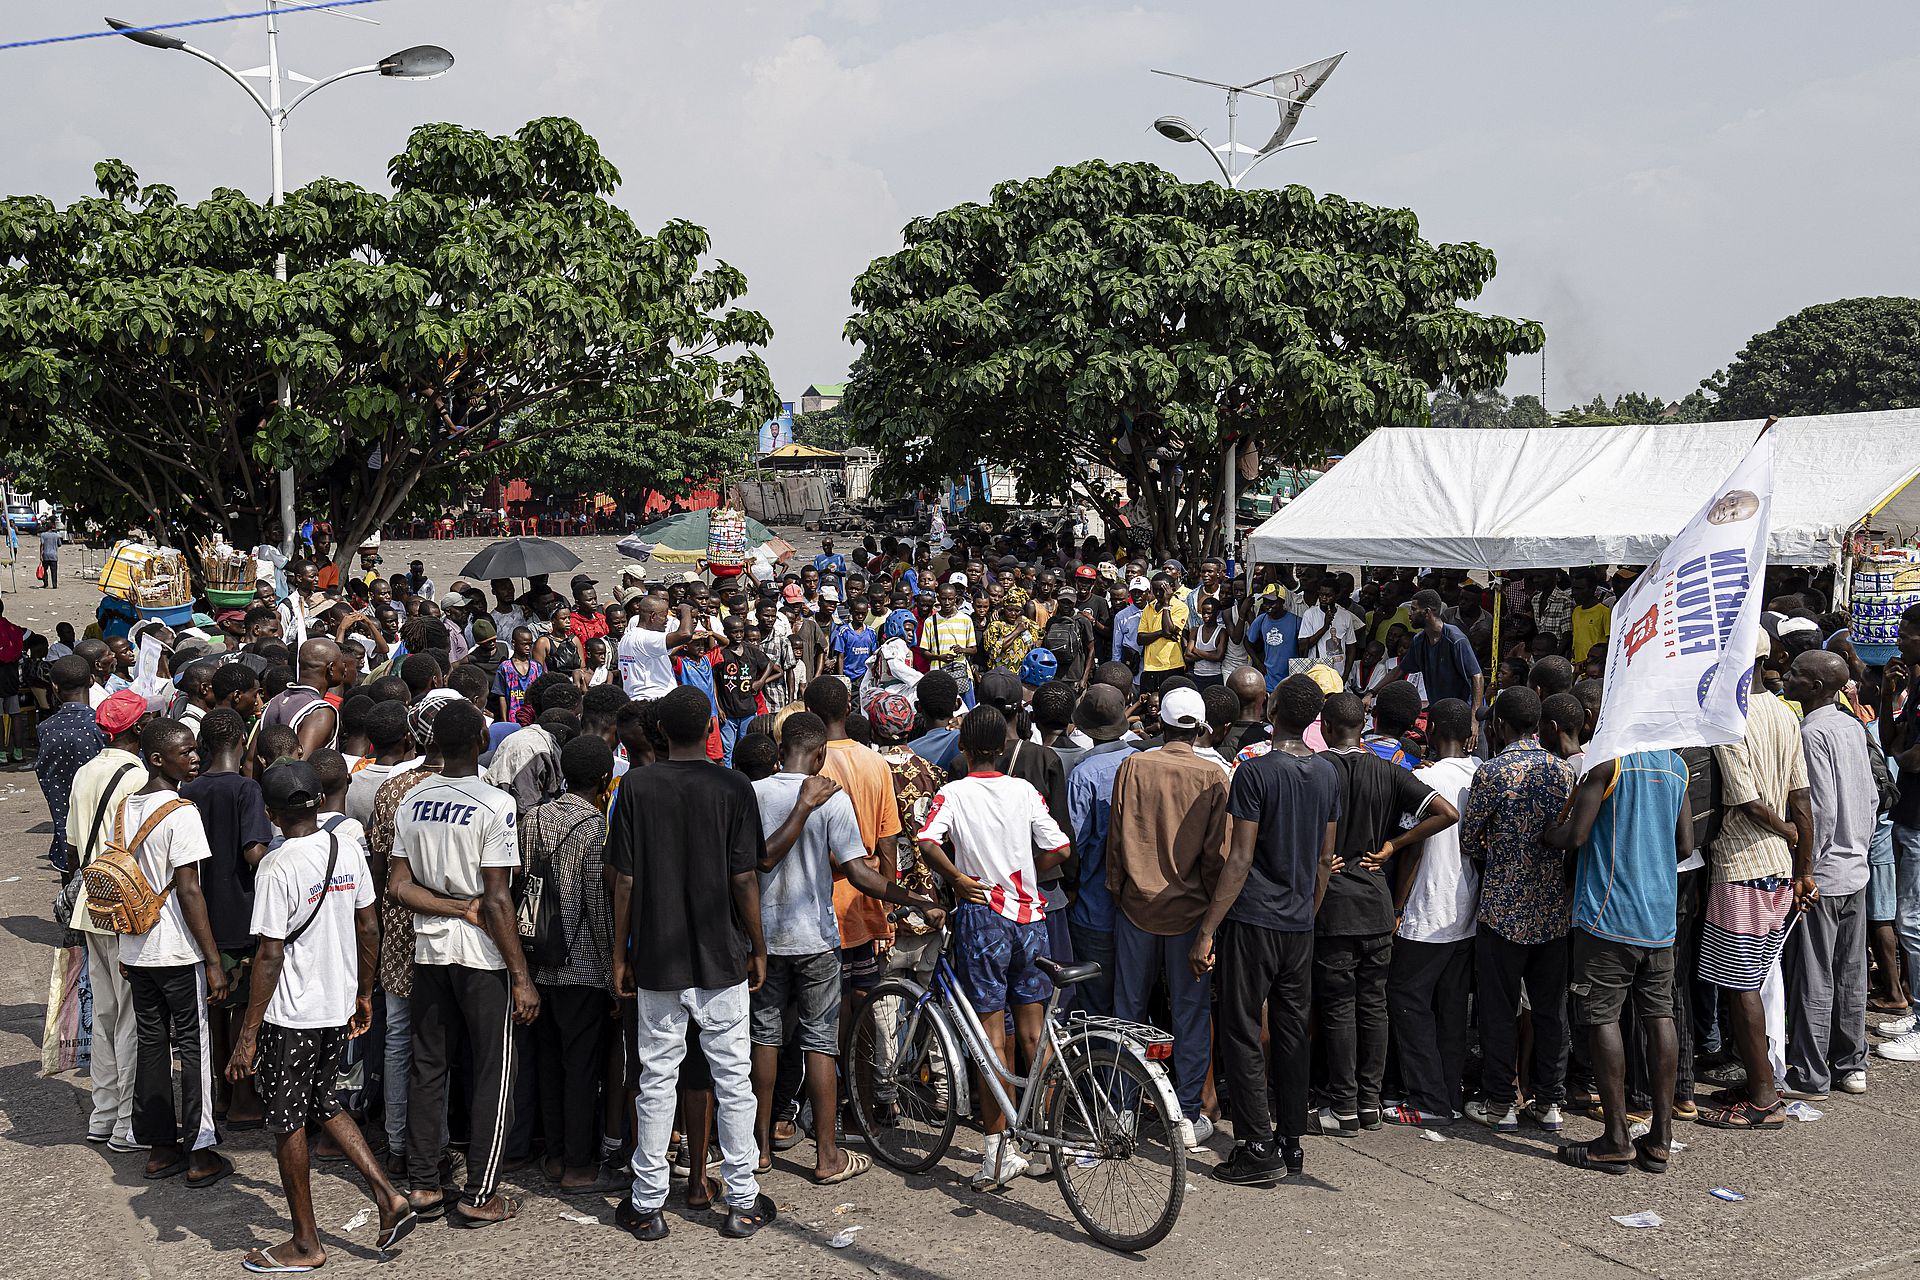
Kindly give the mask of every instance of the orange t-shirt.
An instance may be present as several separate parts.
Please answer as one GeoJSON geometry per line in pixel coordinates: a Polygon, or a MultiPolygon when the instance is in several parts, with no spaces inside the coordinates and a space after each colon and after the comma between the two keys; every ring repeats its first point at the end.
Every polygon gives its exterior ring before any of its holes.
{"type": "Polygon", "coordinates": [[[340,579],[338,567],[330,562],[321,566],[318,571],[318,589],[324,591],[338,586],[340,579]]]}
{"type": "MultiPolygon", "coordinates": [[[[902,833],[890,767],[876,751],[845,738],[828,742],[821,773],[837,782],[852,800],[863,844],[871,855],[880,840],[902,833]]],[[[888,905],[864,894],[837,872],[834,887],[834,905],[843,947],[854,947],[873,940],[891,938],[891,927],[886,919],[888,905]]],[[[881,872],[891,879],[895,868],[882,866],[881,872]]]]}

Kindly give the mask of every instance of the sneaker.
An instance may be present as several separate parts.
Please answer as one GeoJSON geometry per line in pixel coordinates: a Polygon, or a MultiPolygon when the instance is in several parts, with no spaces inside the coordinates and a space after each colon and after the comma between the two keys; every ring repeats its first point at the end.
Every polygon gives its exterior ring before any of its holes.
{"type": "Polygon", "coordinates": [[[1735,1059],[1702,1070],[1698,1074],[1698,1080],[1703,1083],[1732,1088],[1743,1088],[1747,1082],[1747,1071],[1743,1064],[1735,1059]]]}
{"type": "Polygon", "coordinates": [[[969,1183],[974,1191],[984,1191],[1002,1187],[1026,1172],[1031,1163],[1007,1142],[1005,1133],[986,1135],[984,1153],[981,1168],[969,1183]]]}
{"type": "Polygon", "coordinates": [[[1189,1121],[1182,1121],[1181,1134],[1184,1144],[1189,1151],[1199,1151],[1216,1130],[1210,1118],[1203,1114],[1189,1121]]]}
{"type": "Polygon", "coordinates": [[[1897,1038],[1878,1045],[1876,1051],[1878,1055],[1888,1060],[1910,1062],[1920,1061],[1920,1030],[1906,1032],[1897,1038]]]}
{"type": "Polygon", "coordinates": [[[1435,1128],[1447,1126],[1452,1122],[1452,1116],[1426,1112],[1403,1104],[1390,1108],[1382,1114],[1385,1122],[1397,1125],[1422,1128],[1435,1128]]]}
{"type": "Polygon", "coordinates": [[[1864,1094],[1867,1090],[1867,1078],[1865,1070],[1856,1070],[1844,1073],[1837,1079],[1837,1086],[1841,1092],[1853,1095],[1864,1094]]]}
{"type": "Polygon", "coordinates": [[[90,1143],[99,1144],[104,1144],[110,1141],[111,1137],[111,1133],[100,1133],[88,1132],[85,1136],[85,1140],[90,1143]]]}
{"type": "Polygon", "coordinates": [[[1372,1108],[1363,1107],[1359,1109],[1358,1119],[1361,1129],[1365,1131],[1379,1131],[1383,1126],[1382,1113],[1378,1107],[1372,1108]]]}
{"type": "Polygon", "coordinates": [[[130,1135],[116,1134],[108,1138],[106,1145],[110,1151],[122,1153],[142,1152],[149,1149],[147,1145],[137,1142],[130,1135]]]}
{"type": "Polygon", "coordinates": [[[1280,1154],[1272,1145],[1242,1142],[1235,1145],[1228,1159],[1212,1168],[1212,1176],[1215,1180],[1232,1185],[1268,1185],[1280,1181],[1287,1173],[1280,1154]]]}
{"type": "Polygon", "coordinates": [[[1360,1123],[1358,1115],[1339,1115],[1329,1108],[1323,1108],[1318,1114],[1319,1129],[1321,1133],[1333,1136],[1354,1136],[1360,1132],[1360,1123]]]}
{"type": "Polygon", "coordinates": [[[1527,1112],[1528,1117],[1542,1129],[1548,1132],[1560,1132],[1564,1125],[1564,1118],[1561,1107],[1556,1103],[1548,1103],[1542,1104],[1537,1102],[1529,1105],[1527,1112]]]}
{"type": "Polygon", "coordinates": [[[1790,1087],[1779,1089],[1781,1095],[1790,1099],[1806,1101],[1824,1101],[1829,1099],[1828,1091],[1820,1090],[1801,1089],[1790,1087]]]}
{"type": "Polygon", "coordinates": [[[1521,1125],[1515,1104],[1497,1104],[1485,1099],[1476,1099],[1467,1103],[1465,1109],[1467,1117],[1500,1133],[1516,1133],[1521,1125]]]}
{"type": "Polygon", "coordinates": [[[1920,1030],[1920,1013],[1910,1013],[1904,1016],[1892,1019],[1869,1029],[1881,1037],[1901,1037],[1920,1030]]]}

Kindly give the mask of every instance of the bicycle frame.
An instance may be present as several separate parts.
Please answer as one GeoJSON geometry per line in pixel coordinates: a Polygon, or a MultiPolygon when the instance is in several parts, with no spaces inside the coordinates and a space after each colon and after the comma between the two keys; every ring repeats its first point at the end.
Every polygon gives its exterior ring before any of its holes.
{"type": "MultiPolygon", "coordinates": [[[[1008,1131],[1023,1142],[1044,1147],[1067,1147],[1070,1141],[1047,1134],[1041,1127],[1042,1091],[1033,1087],[1053,1062],[1069,1063],[1074,1051],[1101,1045],[1134,1058],[1154,1083],[1161,1113],[1177,1116],[1181,1113],[1171,1080],[1160,1062],[1149,1057],[1141,1041],[1110,1023],[1062,1023],[1056,1016],[1062,989],[1055,987],[1045,1007],[1043,1045],[1028,1076],[1017,1075],[999,1061],[979,1016],[967,998],[946,955],[943,943],[929,989],[904,978],[895,979],[918,993],[913,1006],[898,1034],[901,1043],[910,1043],[920,1017],[931,1016],[941,1025],[942,1037],[950,1042],[957,1027],[961,1050],[970,1058],[1007,1122],[1008,1131]],[[1009,1095],[1009,1088],[1019,1091],[1018,1103],[1009,1095]]],[[[954,1104],[963,1110],[971,1109],[965,1072],[953,1074],[954,1104]]],[[[1075,1091],[1075,1105],[1085,1110],[1085,1099],[1075,1091]]],[[[1083,1114],[1081,1118],[1093,1132],[1092,1118],[1083,1114]]]]}

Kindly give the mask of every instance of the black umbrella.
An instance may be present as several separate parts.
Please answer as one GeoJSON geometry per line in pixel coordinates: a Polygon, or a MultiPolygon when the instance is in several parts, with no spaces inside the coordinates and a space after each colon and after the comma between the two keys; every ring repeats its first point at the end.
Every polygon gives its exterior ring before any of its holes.
{"type": "Polygon", "coordinates": [[[459,570],[460,576],[485,580],[529,577],[564,572],[580,565],[582,561],[558,541],[535,537],[522,537],[498,541],[482,549],[459,570]]]}

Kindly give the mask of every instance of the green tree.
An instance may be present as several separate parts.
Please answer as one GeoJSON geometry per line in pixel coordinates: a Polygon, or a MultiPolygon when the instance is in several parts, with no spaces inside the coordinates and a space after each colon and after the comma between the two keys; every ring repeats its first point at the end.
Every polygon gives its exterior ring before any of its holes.
{"type": "Polygon", "coordinates": [[[1505,425],[1510,406],[1504,394],[1496,389],[1475,390],[1464,393],[1444,387],[1435,391],[1429,402],[1430,426],[1437,427],[1484,429],[1498,428],[1505,425]]]}
{"type": "Polygon", "coordinates": [[[799,443],[842,452],[854,442],[851,422],[843,406],[836,405],[816,412],[796,415],[794,421],[794,438],[799,443]]]}
{"type": "Polygon", "coordinates": [[[1920,406],[1920,299],[1905,297],[1857,297],[1808,307],[1750,339],[1727,368],[1702,382],[1702,389],[1714,398],[1711,419],[1722,420],[1843,413],[1920,406]]]}
{"type": "Polygon", "coordinates": [[[1503,425],[1515,429],[1545,428],[1553,425],[1552,419],[1536,395],[1524,394],[1514,398],[1509,406],[1503,425]]]}
{"type": "Polygon", "coordinates": [[[512,423],[533,421],[631,440],[635,451],[675,478],[690,470],[664,458],[681,442],[734,432],[769,415],[777,401],[762,361],[748,350],[771,336],[763,317],[734,306],[746,279],[723,262],[704,267],[706,231],[678,220],[649,235],[608,199],[620,176],[576,122],[554,117],[499,137],[444,124],[421,126],[389,167],[390,197],[330,178],[308,184],[275,209],[223,188],[198,205],[182,205],[166,186],[145,186],[118,160],[95,166],[100,195],[63,209],[32,195],[0,202],[0,449],[37,457],[52,493],[85,509],[149,512],[173,538],[219,529],[244,545],[276,528],[273,470],[291,464],[306,478],[306,511],[330,516],[343,556],[420,491],[456,492],[538,442],[524,432],[499,451],[512,423]],[[293,408],[276,405],[278,375],[292,378],[293,408]],[[286,253],[290,280],[274,278],[276,254],[286,253]]]}
{"type": "Polygon", "coordinates": [[[888,479],[902,487],[939,482],[982,461],[1012,467],[1029,497],[1081,497],[1112,518],[1118,513],[1105,476],[1116,472],[1133,504],[1131,515],[1162,547],[1217,548],[1224,451],[1250,443],[1268,467],[1316,463],[1384,424],[1424,424],[1435,386],[1478,392],[1500,385],[1510,355],[1538,350],[1545,338],[1540,325],[1465,310],[1495,272],[1494,255],[1476,244],[1429,244],[1411,211],[1378,208],[1300,188],[1243,191],[1183,182],[1151,165],[1089,161],[1040,178],[997,185],[988,204],[965,204],[907,225],[902,251],[876,261],[856,280],[847,335],[862,347],[844,402],[862,441],[878,447],[888,479]]]}
{"type": "Polygon", "coordinates": [[[710,424],[696,419],[690,427],[669,423],[638,431],[625,422],[576,420],[553,426],[540,416],[515,424],[492,469],[497,475],[503,468],[528,481],[538,493],[585,495],[604,493],[621,498],[651,490],[670,495],[684,494],[744,465],[754,440],[752,432],[732,423],[710,424]]]}

